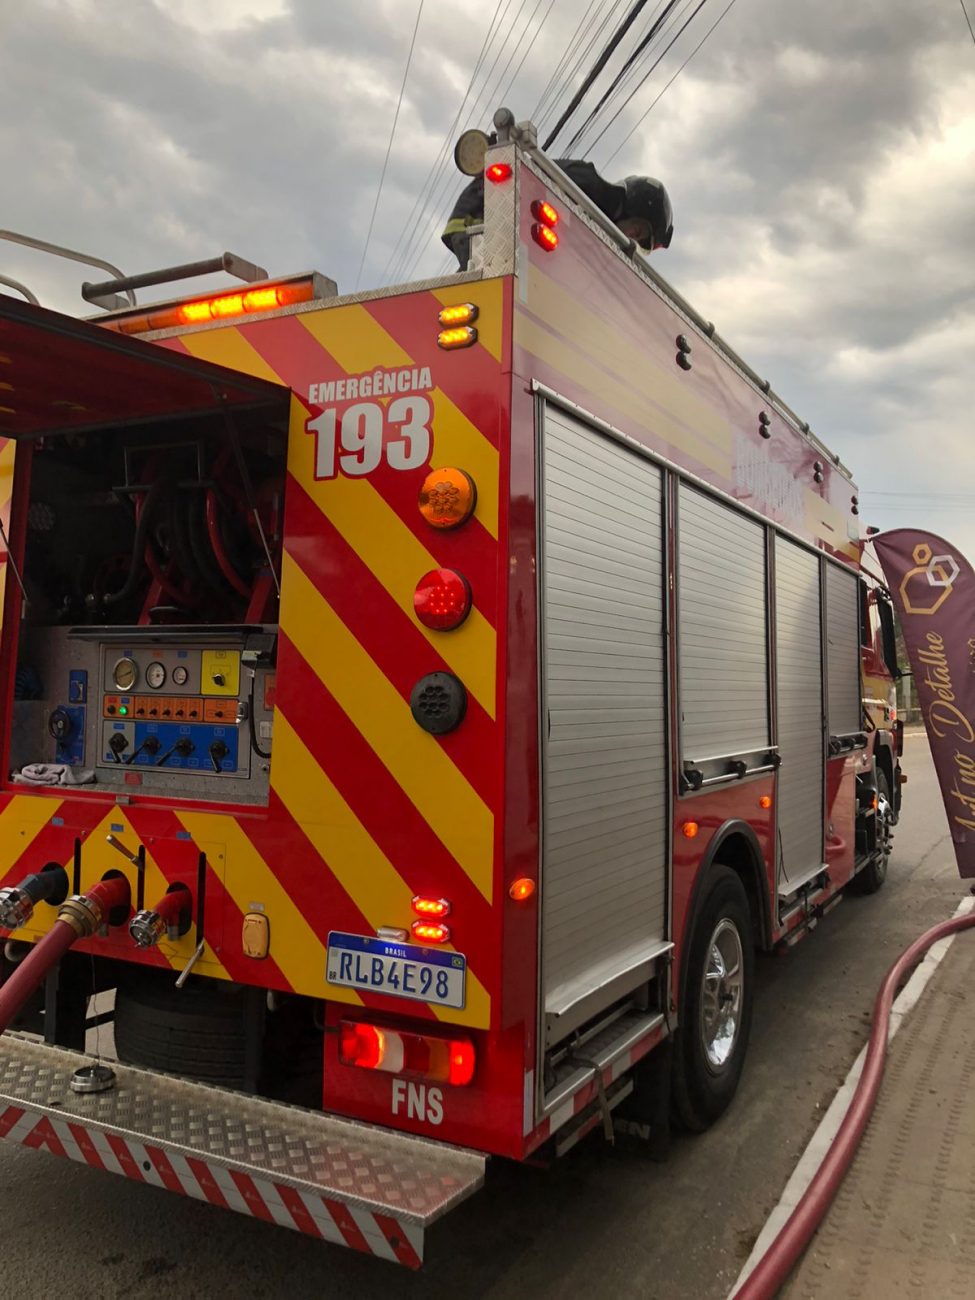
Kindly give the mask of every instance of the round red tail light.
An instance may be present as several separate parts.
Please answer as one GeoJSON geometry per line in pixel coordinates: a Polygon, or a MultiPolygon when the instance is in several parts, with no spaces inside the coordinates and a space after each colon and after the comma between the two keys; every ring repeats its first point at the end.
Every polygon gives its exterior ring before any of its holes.
{"type": "Polygon", "coordinates": [[[470,585],[462,575],[452,569],[440,568],[428,572],[418,581],[414,594],[414,610],[419,621],[426,627],[436,630],[451,630],[461,625],[469,614],[472,604],[472,595],[470,585]]]}

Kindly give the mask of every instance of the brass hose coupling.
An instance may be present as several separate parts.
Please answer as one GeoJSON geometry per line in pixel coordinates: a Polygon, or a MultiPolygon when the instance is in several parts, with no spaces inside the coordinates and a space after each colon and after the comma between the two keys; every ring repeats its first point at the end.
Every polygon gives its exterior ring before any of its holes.
{"type": "Polygon", "coordinates": [[[98,898],[87,895],[74,895],[64,902],[58,911],[58,920],[70,924],[79,939],[87,938],[96,933],[105,920],[106,910],[98,898]]]}

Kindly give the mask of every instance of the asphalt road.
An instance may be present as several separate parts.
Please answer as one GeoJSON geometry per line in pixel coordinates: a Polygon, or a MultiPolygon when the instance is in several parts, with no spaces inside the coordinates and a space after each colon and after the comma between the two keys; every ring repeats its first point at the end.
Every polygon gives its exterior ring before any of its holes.
{"type": "Polygon", "coordinates": [[[951,914],[966,891],[957,874],[942,806],[924,736],[908,736],[905,765],[910,777],[887,884],[872,898],[847,897],[807,940],[783,954],[761,960],[751,1045],[740,1092],[728,1115],[702,1137],[678,1139],[666,1164],[651,1164],[639,1144],[613,1149],[595,1135],[550,1170],[494,1165],[486,1189],[447,1218],[428,1240],[428,1264],[419,1276],[249,1219],[0,1142],[0,1202],[5,1297],[205,1297],[209,1300],[322,1297],[378,1298],[623,1296],[707,1299],[724,1297],[824,1109],[865,1041],[873,994],[891,960],[921,929],[951,914]]]}

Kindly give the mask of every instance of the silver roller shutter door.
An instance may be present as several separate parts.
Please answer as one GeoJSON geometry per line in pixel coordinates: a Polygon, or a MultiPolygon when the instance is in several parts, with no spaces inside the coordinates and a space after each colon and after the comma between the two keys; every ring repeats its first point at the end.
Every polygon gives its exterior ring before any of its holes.
{"type": "Polygon", "coordinates": [[[665,924],[667,840],[662,513],[662,475],[654,465],[558,409],[546,409],[542,447],[541,540],[541,607],[543,756],[542,789],[542,955],[544,1006],[558,1016],[584,993],[622,976],[661,945],[665,924]]]}
{"type": "Polygon", "coordinates": [[[820,559],[815,555],[778,535],[775,545],[775,616],[778,741],[781,764],[778,774],[777,800],[780,888],[787,893],[823,867],[823,763],[824,759],[820,571],[820,559]]]}
{"type": "Polygon", "coordinates": [[[825,596],[827,651],[827,712],[829,735],[844,736],[863,730],[860,678],[859,605],[858,581],[855,574],[828,562],[826,566],[825,596]]]}
{"type": "Polygon", "coordinates": [[[682,483],[679,496],[678,541],[678,640],[682,760],[693,761],[746,754],[769,745],[765,533],[763,527],[743,514],[682,483]]]}

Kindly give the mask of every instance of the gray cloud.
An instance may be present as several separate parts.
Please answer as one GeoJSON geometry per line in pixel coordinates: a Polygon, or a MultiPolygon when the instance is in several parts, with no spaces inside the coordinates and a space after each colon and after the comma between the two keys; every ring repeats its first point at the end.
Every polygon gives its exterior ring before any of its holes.
{"type": "MultiPolygon", "coordinates": [[[[872,522],[940,525],[975,557],[975,525],[942,494],[963,490],[972,476],[970,375],[975,344],[975,261],[971,248],[975,190],[975,50],[952,0],[823,0],[815,5],[784,5],[778,0],[741,0],[606,170],[611,177],[646,169],[667,182],[678,214],[675,244],[656,264],[854,467],[872,522]]],[[[211,255],[228,247],[278,272],[317,267],[351,289],[373,203],[416,7],[399,0],[36,0],[3,17],[0,51],[0,225],[90,250],[133,270],[211,255]]],[[[465,91],[494,7],[465,0],[427,0],[363,283],[378,282],[465,91]]],[[[530,113],[578,21],[602,10],[585,0],[557,0],[507,97],[519,117],[530,113]]],[[[30,284],[46,304],[81,314],[80,270],[0,243],[0,270],[30,284]]],[[[592,154],[602,165],[726,2],[713,0],[592,154]]],[[[495,64],[496,89],[463,115],[485,125],[549,4],[512,3],[506,21],[515,38],[495,64]]],[[[421,275],[444,265],[436,233],[462,180],[446,169],[410,265],[421,275]]]]}

